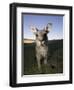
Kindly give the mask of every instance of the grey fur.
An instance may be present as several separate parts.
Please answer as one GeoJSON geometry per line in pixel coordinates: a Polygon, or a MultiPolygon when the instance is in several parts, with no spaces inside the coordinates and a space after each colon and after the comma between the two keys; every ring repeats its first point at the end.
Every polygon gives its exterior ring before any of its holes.
{"type": "Polygon", "coordinates": [[[42,30],[38,30],[37,28],[33,27],[32,26],[32,31],[33,31],[36,37],[36,41],[35,39],[36,43],[36,57],[39,71],[41,71],[41,60],[43,60],[44,64],[44,65],[48,65],[47,64],[48,50],[48,39],[47,35],[51,29],[51,25],[53,24],[49,23],[48,23],[46,27],[42,30]]]}

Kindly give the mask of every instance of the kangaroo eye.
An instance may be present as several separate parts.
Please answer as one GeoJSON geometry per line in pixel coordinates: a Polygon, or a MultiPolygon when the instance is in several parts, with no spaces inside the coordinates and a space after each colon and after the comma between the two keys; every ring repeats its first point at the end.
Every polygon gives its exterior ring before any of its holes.
{"type": "Polygon", "coordinates": [[[36,34],[36,37],[38,37],[38,34],[36,34]]]}

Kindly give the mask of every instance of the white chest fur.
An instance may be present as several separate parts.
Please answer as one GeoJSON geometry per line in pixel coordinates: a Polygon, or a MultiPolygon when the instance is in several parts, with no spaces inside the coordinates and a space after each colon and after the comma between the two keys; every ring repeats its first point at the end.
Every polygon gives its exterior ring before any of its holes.
{"type": "Polygon", "coordinates": [[[37,41],[36,44],[36,51],[37,55],[39,55],[40,57],[40,55],[44,57],[47,56],[48,48],[48,46],[44,45],[44,42],[37,41]]]}

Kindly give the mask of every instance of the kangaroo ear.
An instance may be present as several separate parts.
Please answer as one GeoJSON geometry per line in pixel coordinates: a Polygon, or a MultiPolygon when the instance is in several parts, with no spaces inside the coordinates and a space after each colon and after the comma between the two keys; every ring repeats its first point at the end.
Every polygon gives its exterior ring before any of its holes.
{"type": "Polygon", "coordinates": [[[52,23],[48,23],[46,27],[45,28],[46,33],[50,32],[52,29],[52,23]]]}
{"type": "Polygon", "coordinates": [[[37,33],[38,29],[36,27],[32,26],[31,25],[31,30],[35,35],[37,33]]]}

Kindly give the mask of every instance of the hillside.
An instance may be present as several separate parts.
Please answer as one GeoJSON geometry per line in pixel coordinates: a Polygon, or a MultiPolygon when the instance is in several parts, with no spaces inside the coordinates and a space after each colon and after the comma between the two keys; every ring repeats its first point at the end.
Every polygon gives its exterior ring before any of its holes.
{"type": "MultiPolygon", "coordinates": [[[[52,40],[48,41],[48,47],[49,51],[48,56],[48,72],[44,72],[44,66],[42,67],[43,69],[43,73],[49,73],[47,74],[58,73],[63,73],[63,40],[52,40]]],[[[23,71],[25,75],[38,74],[39,74],[38,67],[37,69],[37,64],[35,54],[35,43],[24,43],[24,61],[23,59],[24,63],[24,70],[23,71]]]]}
{"type": "Polygon", "coordinates": [[[36,41],[32,39],[24,39],[23,42],[28,44],[29,43],[34,43],[36,41]]]}

